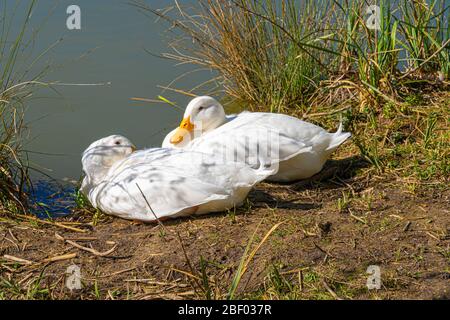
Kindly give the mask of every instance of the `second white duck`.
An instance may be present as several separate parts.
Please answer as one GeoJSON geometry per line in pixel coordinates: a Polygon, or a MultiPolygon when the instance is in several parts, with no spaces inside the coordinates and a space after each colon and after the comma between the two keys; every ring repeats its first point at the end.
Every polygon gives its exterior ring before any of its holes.
{"type": "Polygon", "coordinates": [[[351,136],[351,133],[343,132],[341,124],[336,133],[330,133],[318,126],[284,114],[255,112],[243,112],[237,115],[226,116],[223,106],[212,97],[203,96],[193,99],[188,105],[180,126],[168,134],[164,140],[162,146],[168,148],[181,148],[222,155],[232,153],[235,161],[243,161],[252,166],[269,165],[276,168],[276,173],[267,179],[271,181],[288,182],[309,178],[321,171],[325,163],[336,149],[351,136]],[[249,143],[254,144],[253,148],[248,148],[249,143]]]}
{"type": "Polygon", "coordinates": [[[241,205],[254,184],[263,180],[274,172],[264,168],[253,169],[243,163],[224,162],[219,158],[209,154],[186,150],[164,149],[159,148],[136,151],[134,145],[125,137],[118,135],[114,135],[99,140],[91,144],[84,152],[82,158],[82,164],[85,177],[82,183],[81,190],[87,197],[93,206],[108,214],[127,219],[147,221],[190,215],[196,215],[227,210],[241,205]]]}

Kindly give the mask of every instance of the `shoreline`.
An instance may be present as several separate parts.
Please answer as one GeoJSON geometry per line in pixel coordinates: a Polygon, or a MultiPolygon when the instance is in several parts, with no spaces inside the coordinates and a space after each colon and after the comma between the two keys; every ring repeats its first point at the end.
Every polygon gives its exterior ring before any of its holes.
{"type": "Polygon", "coordinates": [[[331,175],[322,180],[308,181],[296,186],[297,192],[288,185],[261,183],[251,192],[248,204],[237,211],[166,221],[163,228],[156,224],[145,224],[101,215],[96,221],[89,214],[78,212],[63,218],[54,219],[54,224],[40,224],[35,221],[16,223],[11,220],[0,220],[0,229],[5,236],[1,242],[0,257],[3,278],[23,289],[16,291],[0,281],[0,291],[6,299],[206,299],[205,287],[211,288],[210,298],[223,299],[227,294],[246,247],[256,229],[256,236],[251,247],[255,248],[270,228],[283,221],[261,246],[252,260],[238,287],[235,298],[270,299],[415,299],[450,299],[448,255],[450,216],[447,209],[450,204],[449,190],[426,185],[414,193],[399,187],[405,184],[390,177],[367,179],[344,160],[331,161],[327,168],[331,175]],[[376,264],[381,267],[383,287],[379,290],[367,290],[365,283],[367,278],[366,267],[376,264]],[[71,291],[66,286],[66,269],[72,265],[80,266],[83,289],[71,291]],[[206,272],[208,283],[193,281],[206,272]],[[32,285],[38,288],[32,297],[26,289],[32,285]],[[181,248],[177,233],[181,239],[181,248]]]}

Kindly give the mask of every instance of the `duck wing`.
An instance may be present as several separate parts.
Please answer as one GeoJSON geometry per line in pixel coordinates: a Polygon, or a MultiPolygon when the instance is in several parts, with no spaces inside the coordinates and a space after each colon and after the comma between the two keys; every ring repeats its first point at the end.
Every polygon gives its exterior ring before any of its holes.
{"type": "Polygon", "coordinates": [[[238,163],[223,163],[213,156],[173,149],[154,149],[137,152],[112,168],[106,179],[90,192],[89,197],[93,205],[106,213],[128,219],[151,221],[161,218],[178,215],[187,212],[193,214],[198,206],[214,201],[228,199],[241,188],[248,188],[257,182],[266,178],[271,172],[263,173],[238,163]]]}
{"type": "Polygon", "coordinates": [[[269,167],[296,156],[298,154],[311,151],[311,143],[296,139],[290,136],[285,132],[281,132],[266,123],[259,121],[250,121],[252,117],[243,119],[239,117],[234,120],[192,141],[187,147],[188,150],[194,150],[200,152],[213,154],[222,157],[224,161],[234,161],[243,162],[254,168],[258,168],[262,166],[269,167]]]}

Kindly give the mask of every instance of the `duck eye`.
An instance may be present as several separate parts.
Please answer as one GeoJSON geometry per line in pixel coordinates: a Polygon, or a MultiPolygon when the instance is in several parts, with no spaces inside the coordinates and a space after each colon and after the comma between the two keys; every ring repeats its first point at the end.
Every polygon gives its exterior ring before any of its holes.
{"type": "Polygon", "coordinates": [[[120,145],[122,143],[119,141],[115,141],[115,145],[120,145]]]}
{"type": "Polygon", "coordinates": [[[198,110],[201,111],[205,109],[204,105],[203,107],[202,105],[201,108],[200,106],[198,110]]]}

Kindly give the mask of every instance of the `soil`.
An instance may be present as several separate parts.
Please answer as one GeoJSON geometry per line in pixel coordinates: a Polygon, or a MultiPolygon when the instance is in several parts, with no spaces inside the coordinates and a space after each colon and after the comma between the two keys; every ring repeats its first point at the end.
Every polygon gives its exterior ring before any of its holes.
{"type": "Polygon", "coordinates": [[[431,183],[417,190],[406,180],[356,174],[365,165],[360,159],[355,158],[341,161],[331,161],[320,177],[294,185],[260,184],[251,193],[247,205],[232,212],[168,221],[163,225],[138,223],[104,216],[96,225],[82,213],[55,220],[61,225],[44,225],[36,222],[22,223],[6,220],[0,223],[0,298],[98,299],[185,299],[226,298],[231,284],[248,244],[253,250],[275,224],[282,222],[269,236],[251,260],[240,282],[234,298],[293,299],[450,299],[450,193],[448,188],[437,187],[431,183]],[[65,282],[70,278],[66,268],[74,264],[81,268],[82,289],[69,290],[65,282]],[[370,291],[367,286],[368,267],[373,265],[380,267],[381,287],[370,291]],[[49,262],[44,259],[59,257],[63,260],[49,262]],[[66,227],[79,229],[84,232],[71,230],[66,227]]]}

